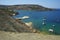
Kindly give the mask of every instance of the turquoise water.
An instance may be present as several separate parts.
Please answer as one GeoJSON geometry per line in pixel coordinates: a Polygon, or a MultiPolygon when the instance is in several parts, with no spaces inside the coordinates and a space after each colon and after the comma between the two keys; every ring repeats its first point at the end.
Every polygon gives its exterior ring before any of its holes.
{"type": "Polygon", "coordinates": [[[50,32],[47,30],[52,29],[55,31],[52,33],[56,34],[60,34],[60,10],[50,11],[42,11],[30,10],[17,10],[18,13],[19,11],[19,15],[13,16],[17,18],[19,17],[28,16],[31,18],[27,19],[21,21],[28,22],[32,22],[33,24],[33,28],[34,28],[41,31],[50,32]],[[41,24],[44,22],[46,24],[41,24]],[[51,26],[54,25],[56,26],[51,26]],[[44,19],[46,20],[43,20],[44,19]]]}

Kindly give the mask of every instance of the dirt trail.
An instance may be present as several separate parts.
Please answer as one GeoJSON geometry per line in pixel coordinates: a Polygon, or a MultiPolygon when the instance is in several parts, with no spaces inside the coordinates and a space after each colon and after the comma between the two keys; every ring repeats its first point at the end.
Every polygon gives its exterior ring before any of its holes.
{"type": "Polygon", "coordinates": [[[46,35],[35,33],[17,33],[5,32],[1,32],[0,30],[0,40],[60,40],[60,36],[58,35],[46,35]]]}

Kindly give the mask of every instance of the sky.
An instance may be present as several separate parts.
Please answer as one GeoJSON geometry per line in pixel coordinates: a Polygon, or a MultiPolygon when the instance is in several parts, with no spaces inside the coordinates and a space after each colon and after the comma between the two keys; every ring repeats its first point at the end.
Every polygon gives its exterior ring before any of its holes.
{"type": "Polygon", "coordinates": [[[0,0],[0,5],[11,5],[24,4],[34,4],[41,5],[45,7],[52,8],[60,8],[60,0],[0,0]]]}

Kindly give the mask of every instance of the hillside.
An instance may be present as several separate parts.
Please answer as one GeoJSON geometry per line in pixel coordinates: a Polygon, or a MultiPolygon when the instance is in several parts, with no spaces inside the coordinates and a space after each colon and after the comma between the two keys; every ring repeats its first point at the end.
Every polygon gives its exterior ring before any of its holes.
{"type": "Polygon", "coordinates": [[[0,31],[13,32],[32,32],[33,29],[29,29],[31,28],[26,25],[24,25],[26,24],[22,22],[22,21],[14,19],[14,17],[13,19],[11,15],[15,12],[10,11],[6,9],[4,10],[0,9],[0,31]]]}
{"type": "Polygon", "coordinates": [[[0,5],[0,8],[5,8],[18,10],[36,10],[45,11],[52,10],[54,9],[44,7],[39,5],[29,4],[26,4],[22,5],[0,5]]]}

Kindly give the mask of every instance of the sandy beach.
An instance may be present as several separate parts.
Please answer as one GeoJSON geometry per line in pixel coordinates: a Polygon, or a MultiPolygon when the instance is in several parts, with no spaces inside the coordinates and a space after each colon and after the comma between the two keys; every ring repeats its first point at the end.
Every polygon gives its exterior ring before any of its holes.
{"type": "Polygon", "coordinates": [[[38,33],[17,33],[5,32],[0,31],[0,40],[60,40],[60,36],[58,35],[45,35],[38,33]]]}

